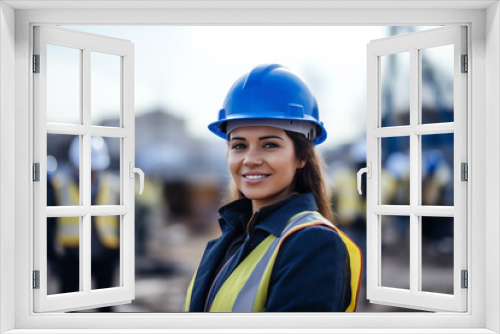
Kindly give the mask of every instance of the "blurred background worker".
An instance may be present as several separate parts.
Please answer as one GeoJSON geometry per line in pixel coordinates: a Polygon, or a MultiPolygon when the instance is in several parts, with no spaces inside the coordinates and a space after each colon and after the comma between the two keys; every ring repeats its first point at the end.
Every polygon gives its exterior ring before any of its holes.
{"type": "MultiPolygon", "coordinates": [[[[47,254],[50,268],[59,280],[59,293],[63,293],[80,291],[79,271],[80,267],[80,217],[75,217],[48,218],[47,235],[47,254]]],[[[91,263],[92,289],[99,289],[117,286],[115,282],[115,273],[119,262],[120,230],[120,223],[119,216],[91,216],[91,263]]],[[[106,170],[110,163],[110,159],[108,146],[102,137],[91,137],[91,205],[120,205],[119,197],[120,181],[119,176],[106,170]]],[[[71,143],[69,150],[69,160],[73,168],[60,171],[48,178],[47,202],[48,206],[68,206],[80,204],[79,177],[80,139],[76,137],[71,143]]],[[[105,312],[111,311],[111,307],[98,309],[105,312]]]]}
{"type": "MultiPolygon", "coordinates": [[[[367,259],[366,248],[366,182],[362,182],[362,196],[357,192],[357,170],[366,166],[366,138],[361,138],[350,147],[349,152],[345,160],[336,168],[335,172],[332,176],[333,181],[332,190],[332,206],[337,215],[338,224],[341,228],[358,246],[363,254],[363,259],[367,259]]],[[[362,277],[363,283],[366,279],[366,270],[363,270],[362,277]]]]}

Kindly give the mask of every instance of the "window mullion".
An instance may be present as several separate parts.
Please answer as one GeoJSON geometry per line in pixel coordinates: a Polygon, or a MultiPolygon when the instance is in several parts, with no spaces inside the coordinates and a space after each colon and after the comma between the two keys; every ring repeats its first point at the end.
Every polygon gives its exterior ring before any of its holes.
{"type": "MultiPolygon", "coordinates": [[[[417,125],[411,128],[414,134],[421,135],[442,134],[453,133],[455,127],[454,122],[449,122],[445,123],[441,123],[421,124],[417,125]]],[[[421,118],[421,115],[418,117],[421,118]]]]}
{"type": "Polygon", "coordinates": [[[118,215],[122,215],[126,214],[130,212],[130,207],[129,207],[122,205],[95,205],[90,207],[90,214],[93,216],[103,216],[118,215]]]}
{"type": "Polygon", "coordinates": [[[79,206],[48,206],[50,207],[46,207],[46,216],[47,218],[54,217],[74,217],[79,216],[79,217],[83,216],[87,214],[90,208],[89,207],[79,206]]]}
{"type": "Polygon", "coordinates": [[[80,164],[81,194],[82,203],[84,207],[89,209],[81,220],[80,229],[82,238],[80,245],[80,284],[82,284],[82,291],[89,294],[91,290],[91,217],[90,213],[91,199],[91,147],[90,120],[90,112],[91,98],[90,93],[91,89],[90,82],[90,72],[91,68],[90,59],[90,52],[89,48],[84,48],[82,54],[82,65],[81,69],[82,73],[81,106],[82,106],[81,117],[83,127],[87,129],[86,133],[82,137],[81,143],[82,147],[81,151],[80,164]]]}
{"type": "Polygon", "coordinates": [[[87,127],[90,126],[90,114],[91,98],[90,94],[91,90],[91,63],[90,65],[91,59],[91,53],[89,48],[84,48],[82,53],[83,57],[82,62],[82,91],[81,96],[82,102],[81,100],[82,110],[82,124],[87,127]]]}
{"type": "Polygon", "coordinates": [[[80,228],[80,232],[82,236],[80,243],[80,279],[81,291],[86,293],[90,293],[91,289],[91,250],[90,246],[91,234],[91,214],[86,214],[81,220],[80,228]]]}
{"type": "Polygon", "coordinates": [[[410,134],[410,207],[412,211],[410,215],[410,290],[413,294],[418,291],[421,274],[421,255],[420,228],[420,217],[413,212],[413,209],[420,204],[420,170],[419,166],[420,156],[420,138],[414,131],[419,123],[419,115],[420,87],[421,83],[419,53],[417,48],[410,48],[410,127],[412,130],[410,134]]]}
{"type": "Polygon", "coordinates": [[[441,134],[454,133],[455,126],[454,122],[448,122],[446,123],[417,124],[412,126],[399,126],[383,127],[377,128],[373,130],[373,135],[382,138],[402,136],[409,136],[411,132],[418,135],[441,134]]]}
{"type": "Polygon", "coordinates": [[[122,138],[126,137],[130,135],[130,133],[129,129],[121,128],[106,127],[100,126],[91,126],[90,131],[92,136],[108,137],[115,138],[122,138]]]}
{"type": "Polygon", "coordinates": [[[412,213],[423,217],[427,216],[430,217],[454,217],[455,213],[455,208],[452,206],[432,206],[424,205],[426,206],[421,206],[413,207],[412,209],[412,213]]]}
{"type": "Polygon", "coordinates": [[[126,137],[130,135],[130,129],[99,126],[89,126],[73,124],[47,123],[46,130],[48,134],[55,134],[78,135],[84,135],[90,132],[91,136],[96,136],[118,138],[122,138],[126,137]]]}
{"type": "Polygon", "coordinates": [[[47,134],[53,134],[78,135],[83,135],[87,133],[89,128],[79,124],[71,124],[51,123],[47,123],[46,128],[47,134]]]}
{"type": "Polygon", "coordinates": [[[395,137],[402,136],[408,136],[411,132],[412,130],[410,126],[393,126],[389,127],[381,127],[374,129],[373,130],[373,135],[379,138],[395,137]]]}
{"type": "Polygon", "coordinates": [[[90,167],[91,165],[91,144],[90,123],[90,103],[91,99],[90,92],[90,50],[86,48],[83,49],[82,70],[82,90],[81,88],[82,121],[83,127],[87,130],[82,137],[80,155],[80,178],[82,181],[81,192],[82,205],[89,208],[91,204],[91,181],[90,183],[91,173],[90,167]]]}
{"type": "Polygon", "coordinates": [[[372,213],[379,215],[407,215],[414,214],[419,216],[440,217],[454,217],[455,213],[455,208],[452,206],[432,206],[428,205],[422,206],[414,206],[412,207],[408,205],[377,205],[372,208],[372,213]]]}

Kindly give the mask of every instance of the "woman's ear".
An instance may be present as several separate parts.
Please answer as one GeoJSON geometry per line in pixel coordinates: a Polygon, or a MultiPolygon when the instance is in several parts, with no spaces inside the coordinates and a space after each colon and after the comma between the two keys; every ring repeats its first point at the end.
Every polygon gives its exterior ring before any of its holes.
{"type": "Polygon", "coordinates": [[[298,162],[297,165],[297,169],[302,169],[306,164],[306,160],[302,160],[298,162]]]}

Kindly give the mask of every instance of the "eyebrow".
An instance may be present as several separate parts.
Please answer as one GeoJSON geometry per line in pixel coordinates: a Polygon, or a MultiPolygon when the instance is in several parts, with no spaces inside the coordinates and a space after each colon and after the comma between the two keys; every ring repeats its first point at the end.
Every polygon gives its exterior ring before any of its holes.
{"type": "Polygon", "coordinates": [[[267,136],[259,137],[259,140],[273,139],[277,139],[284,140],[282,137],[273,135],[269,135],[271,136],[267,136]]]}
{"type": "MultiPolygon", "coordinates": [[[[272,139],[276,139],[285,140],[282,137],[273,135],[268,135],[270,136],[265,136],[257,138],[260,140],[272,139]]],[[[246,138],[242,137],[232,137],[231,136],[230,141],[237,140],[246,140],[246,138]]]]}

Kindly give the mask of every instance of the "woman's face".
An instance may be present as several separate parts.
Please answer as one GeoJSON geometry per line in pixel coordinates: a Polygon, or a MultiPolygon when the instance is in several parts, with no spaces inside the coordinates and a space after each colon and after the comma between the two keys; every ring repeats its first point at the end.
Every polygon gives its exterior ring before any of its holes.
{"type": "Polygon", "coordinates": [[[248,199],[252,200],[252,206],[254,212],[263,207],[274,203],[284,198],[292,192],[292,182],[297,168],[302,168],[304,164],[298,161],[295,155],[293,140],[286,135],[285,131],[279,128],[264,126],[248,126],[237,128],[231,132],[228,147],[228,165],[233,178],[238,188],[248,199]]]}

